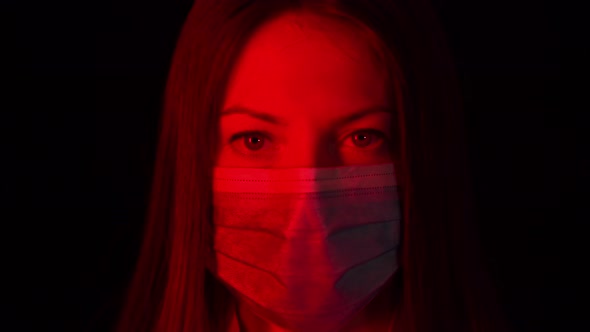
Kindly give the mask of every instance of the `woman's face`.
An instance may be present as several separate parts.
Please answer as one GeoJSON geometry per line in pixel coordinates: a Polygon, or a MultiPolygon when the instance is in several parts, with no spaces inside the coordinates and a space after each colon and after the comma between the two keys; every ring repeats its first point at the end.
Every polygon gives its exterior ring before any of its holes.
{"type": "Polygon", "coordinates": [[[386,92],[385,70],[377,64],[364,37],[353,27],[333,20],[306,14],[286,14],[266,24],[253,35],[241,53],[230,77],[220,118],[220,143],[215,166],[224,167],[289,168],[294,167],[328,167],[361,164],[378,164],[392,161],[391,148],[391,103],[386,92]]]}

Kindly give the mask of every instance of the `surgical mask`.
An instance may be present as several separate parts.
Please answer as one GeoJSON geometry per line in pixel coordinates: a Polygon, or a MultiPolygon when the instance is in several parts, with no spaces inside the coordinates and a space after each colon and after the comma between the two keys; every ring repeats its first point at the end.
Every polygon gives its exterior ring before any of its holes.
{"type": "Polygon", "coordinates": [[[373,165],[360,165],[326,168],[229,168],[215,167],[213,173],[213,226],[214,234],[212,262],[208,267],[239,301],[243,301],[256,315],[285,329],[296,332],[337,331],[342,328],[375,297],[398,268],[397,250],[400,238],[400,207],[393,163],[373,165]]]}

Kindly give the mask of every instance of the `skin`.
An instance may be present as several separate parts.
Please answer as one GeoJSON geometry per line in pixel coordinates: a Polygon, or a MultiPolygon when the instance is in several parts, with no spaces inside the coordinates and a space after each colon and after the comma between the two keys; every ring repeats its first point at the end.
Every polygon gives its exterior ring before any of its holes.
{"type": "Polygon", "coordinates": [[[339,120],[367,108],[378,107],[389,110],[391,103],[386,92],[385,70],[376,64],[362,35],[354,28],[337,21],[304,14],[288,14],[268,23],[255,33],[242,52],[233,70],[227,89],[222,112],[238,106],[244,107],[284,119],[285,125],[275,125],[244,114],[222,115],[220,119],[220,138],[221,146],[218,152],[217,167],[261,167],[276,168],[299,167],[328,167],[359,164],[374,164],[391,162],[392,158],[389,147],[391,140],[391,112],[377,112],[345,125],[338,125],[339,120]],[[233,135],[250,129],[264,132],[252,136],[242,137],[230,142],[233,135]],[[373,133],[359,132],[364,129],[374,129],[384,134],[383,139],[373,133]]]}
{"type": "MultiPolygon", "coordinates": [[[[385,70],[376,61],[363,35],[353,27],[338,21],[305,13],[288,13],[268,22],[255,32],[242,51],[230,77],[221,114],[238,107],[252,110],[282,119],[283,124],[273,124],[243,113],[226,114],[220,117],[220,144],[216,161],[218,167],[270,168],[327,167],[376,164],[392,162],[390,145],[393,136],[391,130],[392,115],[385,82],[385,70]],[[381,109],[343,125],[340,120],[363,110],[377,108],[381,109]],[[260,132],[255,134],[239,135],[248,131],[260,132]]],[[[355,317],[343,331],[349,332],[372,331],[384,331],[391,315],[391,305],[387,288],[355,317]]],[[[254,315],[242,305],[238,305],[240,314],[248,331],[285,331],[254,315]]]]}

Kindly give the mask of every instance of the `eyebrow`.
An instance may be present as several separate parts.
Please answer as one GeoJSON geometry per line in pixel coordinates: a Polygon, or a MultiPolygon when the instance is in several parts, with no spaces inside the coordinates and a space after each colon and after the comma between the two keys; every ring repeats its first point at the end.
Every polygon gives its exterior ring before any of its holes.
{"type": "MultiPolygon", "coordinates": [[[[250,116],[276,125],[286,126],[288,122],[281,118],[267,113],[263,113],[243,106],[235,106],[226,109],[221,112],[221,116],[224,116],[236,114],[245,114],[250,116]]],[[[392,114],[390,107],[380,106],[375,106],[373,107],[365,108],[353,114],[346,116],[342,118],[337,121],[337,125],[340,126],[360,119],[370,114],[377,113],[385,113],[392,114]]]]}

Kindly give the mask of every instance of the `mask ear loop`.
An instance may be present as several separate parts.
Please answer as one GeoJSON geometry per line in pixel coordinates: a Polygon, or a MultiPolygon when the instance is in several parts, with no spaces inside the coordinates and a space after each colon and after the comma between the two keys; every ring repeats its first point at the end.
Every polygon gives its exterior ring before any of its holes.
{"type": "MultiPolygon", "coordinates": [[[[406,178],[405,174],[396,166],[395,173],[397,186],[398,200],[400,211],[399,215],[401,219],[400,222],[399,237],[400,235],[397,251],[397,258],[398,266],[394,275],[393,288],[393,294],[390,295],[394,297],[392,300],[393,304],[392,312],[386,332],[393,332],[401,301],[401,296],[403,296],[403,251],[405,238],[404,233],[406,227],[405,204],[405,198],[406,178]]],[[[400,165],[399,161],[396,165],[400,165]]]]}
{"type": "Polygon", "coordinates": [[[237,305],[238,304],[234,304],[235,311],[237,320],[238,321],[239,329],[240,332],[246,332],[246,329],[242,319],[240,315],[240,310],[238,310],[237,305]]]}
{"type": "Polygon", "coordinates": [[[392,332],[394,327],[394,323],[395,319],[394,320],[395,314],[393,314],[389,321],[388,327],[387,328],[387,332],[392,332]]]}

